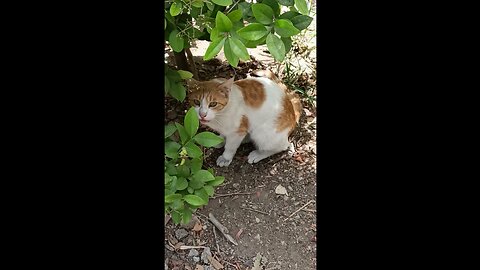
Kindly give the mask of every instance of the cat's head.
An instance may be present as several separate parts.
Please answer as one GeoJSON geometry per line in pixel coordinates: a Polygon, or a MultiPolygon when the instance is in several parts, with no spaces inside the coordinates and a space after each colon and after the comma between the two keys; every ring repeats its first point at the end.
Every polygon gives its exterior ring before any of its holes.
{"type": "Polygon", "coordinates": [[[202,124],[206,124],[220,114],[228,103],[229,99],[230,90],[233,84],[234,78],[228,80],[220,78],[202,82],[193,79],[187,80],[188,90],[188,98],[190,105],[194,107],[199,119],[202,124]]]}

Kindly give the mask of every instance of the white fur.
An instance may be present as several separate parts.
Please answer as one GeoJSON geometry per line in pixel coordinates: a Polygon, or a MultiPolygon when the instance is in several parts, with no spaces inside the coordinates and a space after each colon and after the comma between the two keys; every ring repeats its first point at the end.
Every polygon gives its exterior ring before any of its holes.
{"type": "Polygon", "coordinates": [[[279,113],[283,110],[283,100],[285,93],[277,84],[269,79],[260,77],[256,78],[250,77],[249,80],[254,80],[263,84],[266,96],[265,100],[259,108],[253,108],[245,104],[242,93],[234,83],[232,79],[223,83],[232,85],[230,90],[228,103],[224,109],[217,113],[209,108],[205,100],[201,100],[201,106],[195,108],[197,112],[207,112],[205,119],[210,120],[205,124],[218,132],[225,138],[225,151],[217,160],[217,166],[228,166],[231,162],[235,154],[237,149],[244,139],[245,135],[240,135],[237,131],[243,115],[247,116],[249,124],[248,134],[251,140],[256,146],[257,150],[250,152],[248,159],[248,163],[255,163],[274,154],[285,150],[289,147],[288,136],[289,129],[279,132],[276,131],[276,126],[279,113]]]}

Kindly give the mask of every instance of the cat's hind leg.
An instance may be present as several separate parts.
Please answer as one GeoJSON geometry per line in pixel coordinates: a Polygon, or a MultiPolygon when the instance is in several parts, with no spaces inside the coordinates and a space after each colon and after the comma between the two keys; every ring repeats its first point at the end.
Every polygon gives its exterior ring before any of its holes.
{"type": "Polygon", "coordinates": [[[289,149],[291,145],[288,140],[288,133],[285,132],[285,134],[275,134],[276,136],[269,137],[267,140],[265,136],[261,139],[256,139],[255,143],[258,149],[251,152],[248,157],[248,161],[250,164],[259,162],[260,161],[275,154],[289,149]]]}

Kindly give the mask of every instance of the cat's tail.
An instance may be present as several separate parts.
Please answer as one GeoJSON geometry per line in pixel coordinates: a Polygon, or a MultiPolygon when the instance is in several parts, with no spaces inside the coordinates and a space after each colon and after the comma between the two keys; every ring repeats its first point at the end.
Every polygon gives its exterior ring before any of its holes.
{"type": "Polygon", "coordinates": [[[294,109],[295,119],[296,123],[298,123],[301,115],[302,107],[300,97],[294,92],[290,91],[286,85],[272,72],[269,70],[256,70],[251,73],[252,76],[257,77],[264,77],[269,79],[277,83],[285,92],[289,98],[292,104],[294,109]]]}

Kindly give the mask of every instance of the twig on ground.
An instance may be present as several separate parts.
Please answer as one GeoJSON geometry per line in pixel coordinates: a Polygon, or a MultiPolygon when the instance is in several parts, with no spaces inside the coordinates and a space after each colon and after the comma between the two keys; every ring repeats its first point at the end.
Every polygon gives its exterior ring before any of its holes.
{"type": "Polygon", "coordinates": [[[298,212],[307,206],[311,203],[315,201],[313,200],[311,200],[308,202],[303,206],[294,212],[288,217],[283,221],[286,221],[298,212]]]}
{"type": "Polygon", "coordinates": [[[236,269],[239,269],[236,265],[229,262],[225,260],[223,260],[221,261],[227,263],[227,264],[232,266],[236,269]]]}
{"type": "Polygon", "coordinates": [[[242,195],[251,195],[256,193],[254,192],[249,193],[245,192],[239,192],[237,193],[221,194],[216,194],[216,196],[212,197],[212,199],[216,199],[216,198],[229,196],[242,195]]]}
{"type": "Polygon", "coordinates": [[[269,215],[270,214],[259,210],[249,208],[241,207],[240,207],[241,209],[257,212],[265,215],[269,215]]]}
{"type": "Polygon", "coordinates": [[[302,209],[302,211],[311,212],[317,213],[316,212],[316,210],[314,209],[302,209]]]}
{"type": "Polygon", "coordinates": [[[182,250],[191,249],[196,249],[203,248],[203,249],[207,247],[203,246],[185,246],[183,245],[178,248],[182,250]]]}
{"type": "Polygon", "coordinates": [[[239,245],[238,244],[235,240],[229,233],[228,229],[215,218],[212,213],[209,213],[209,219],[229,241],[235,245],[239,245]]]}
{"type": "Polygon", "coordinates": [[[219,245],[218,243],[216,231],[216,227],[215,226],[211,227],[213,228],[214,237],[217,249],[217,252],[220,253],[219,245]]]}

